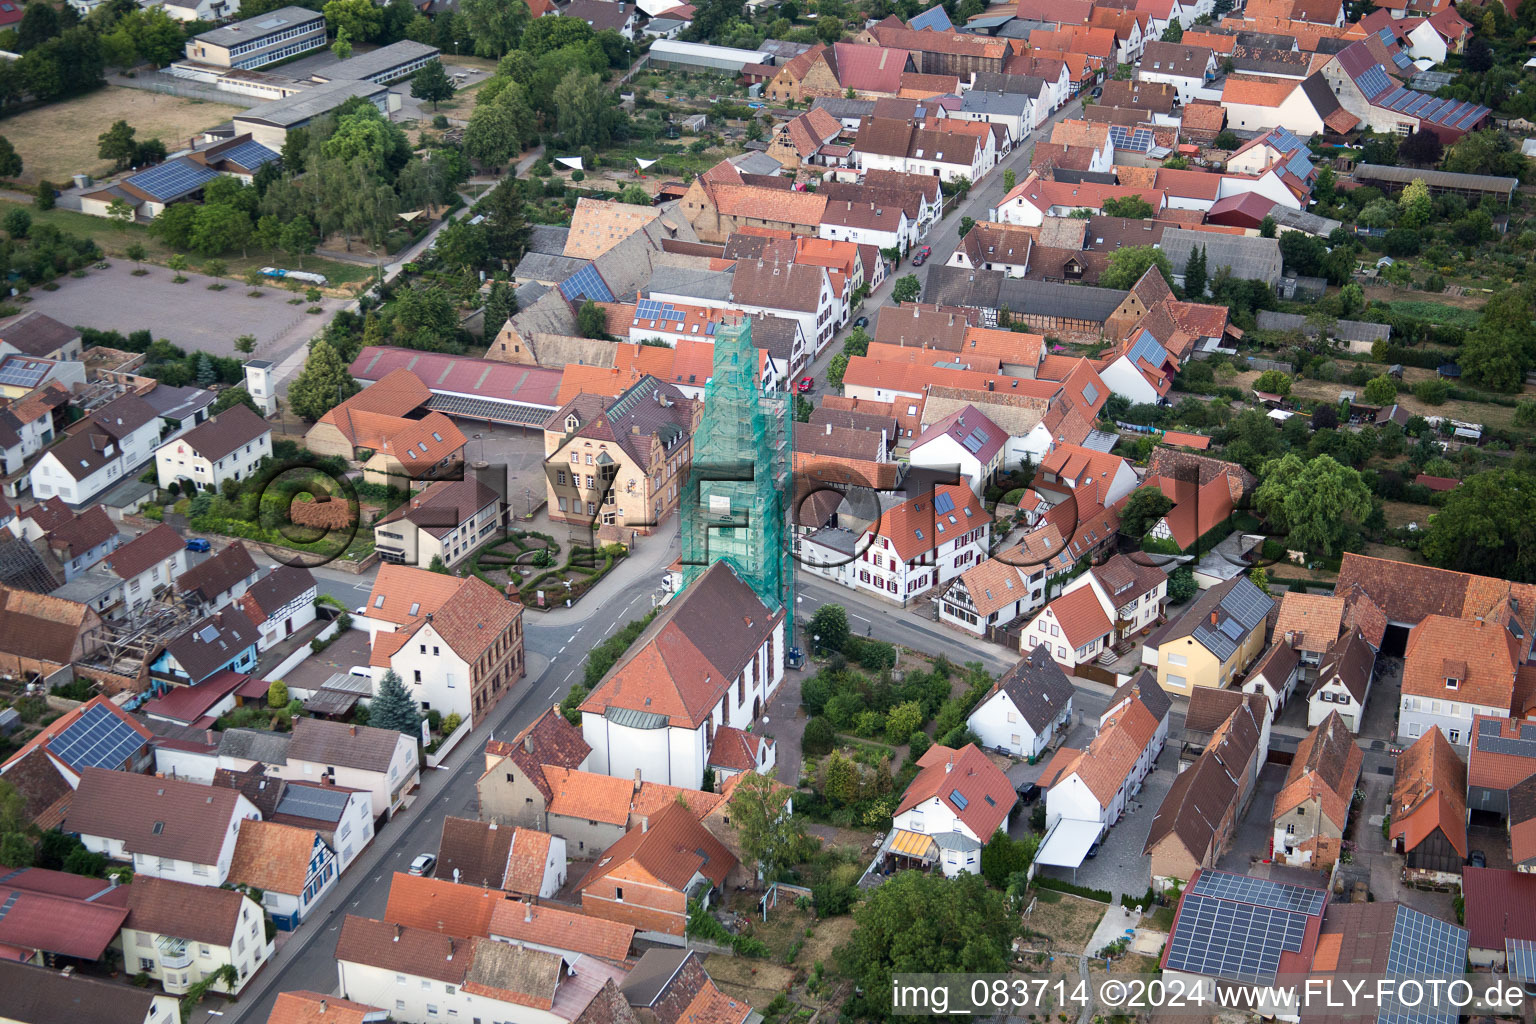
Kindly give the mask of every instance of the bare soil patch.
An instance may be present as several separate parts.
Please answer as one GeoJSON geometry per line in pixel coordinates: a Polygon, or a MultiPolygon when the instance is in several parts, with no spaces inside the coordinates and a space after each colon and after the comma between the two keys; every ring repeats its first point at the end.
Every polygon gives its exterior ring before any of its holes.
{"type": "Polygon", "coordinates": [[[1051,950],[1080,952],[1088,942],[1099,922],[1107,911],[1107,906],[1099,902],[1051,890],[1035,890],[1033,894],[1037,900],[1034,910],[1023,919],[1023,926],[1031,937],[1027,941],[1031,947],[1039,948],[1043,941],[1051,950]]]}
{"type": "Polygon", "coordinates": [[[774,998],[790,991],[796,973],[793,969],[776,965],[764,959],[751,959],[727,955],[713,954],[705,958],[705,969],[718,986],[729,995],[744,1001],[760,1012],[764,1011],[774,998]]]}

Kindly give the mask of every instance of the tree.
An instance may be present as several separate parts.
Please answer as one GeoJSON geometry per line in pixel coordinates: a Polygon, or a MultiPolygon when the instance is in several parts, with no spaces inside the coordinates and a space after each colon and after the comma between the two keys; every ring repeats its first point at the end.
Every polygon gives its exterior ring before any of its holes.
{"type": "Polygon", "coordinates": [[[519,125],[520,116],[532,123],[533,113],[520,98],[522,86],[512,83],[490,103],[478,102],[464,133],[464,154],[484,167],[500,167],[521,151],[523,137],[519,125]],[[520,92],[509,97],[514,89],[520,92]]]}
{"type": "Polygon", "coordinates": [[[1264,566],[1256,566],[1248,571],[1249,580],[1262,592],[1267,596],[1272,595],[1271,588],[1267,571],[1264,566]]]}
{"type": "Polygon", "coordinates": [[[1152,217],[1154,212],[1152,206],[1138,194],[1133,196],[1115,197],[1104,201],[1102,205],[1102,211],[1104,215],[1136,219],[1147,219],[1152,217]]]}
{"type": "Polygon", "coordinates": [[[794,790],[767,775],[749,771],[736,785],[729,802],[731,819],[743,850],[756,864],[763,879],[776,878],[781,871],[806,859],[814,849],[816,843],[808,837],[802,818],[787,811],[794,790]]]}
{"type": "Polygon", "coordinates": [[[348,372],[336,350],[328,340],[321,338],[314,342],[303,369],[289,388],[289,407],[295,414],[312,421],[318,419],[342,401],[359,391],[360,387],[348,372]]]}
{"type": "Polygon", "coordinates": [[[837,951],[840,967],[863,991],[849,1002],[850,1016],[856,1019],[891,1018],[892,975],[906,972],[1001,973],[1009,969],[1012,943],[1019,924],[1002,893],[989,888],[982,875],[964,873],[952,879],[940,875],[905,870],[872,891],[854,914],[856,926],[848,943],[837,951]]]}
{"type": "Polygon", "coordinates": [[[1396,222],[1403,228],[1415,230],[1425,227],[1433,213],[1433,200],[1426,183],[1423,179],[1415,178],[1404,189],[1399,198],[1399,214],[1396,222]]]}
{"type": "Polygon", "coordinates": [[[1015,873],[1027,872],[1038,849],[1038,837],[1029,836],[1022,840],[1013,840],[1000,827],[982,849],[980,868],[982,876],[990,883],[999,889],[1005,888],[1009,877],[1015,873]]]}
{"type": "Polygon", "coordinates": [[[826,372],[827,383],[833,387],[841,387],[849,362],[849,355],[839,352],[832,357],[828,364],[826,372]]]}
{"type": "Polygon", "coordinates": [[[1172,509],[1173,503],[1157,486],[1147,485],[1134,490],[1120,513],[1121,529],[1128,536],[1139,538],[1143,536],[1172,509]]]}
{"type": "Polygon", "coordinates": [[[1370,490],[1355,469],[1341,464],[1329,455],[1319,455],[1306,462],[1296,453],[1289,453],[1265,464],[1261,473],[1261,482],[1254,495],[1254,506],[1272,527],[1287,535],[1290,548],[1323,553],[1330,556],[1339,553],[1356,528],[1370,514],[1372,507],[1370,490]]]}
{"type": "Polygon", "coordinates": [[[250,218],[245,212],[229,205],[206,203],[197,209],[191,237],[191,249],[201,256],[212,256],[232,248],[239,249],[243,252],[248,246],[254,230],[250,218]]]}
{"type": "Polygon", "coordinates": [[[315,227],[306,217],[300,216],[288,222],[281,230],[279,246],[282,250],[294,257],[301,269],[303,265],[303,256],[313,252],[315,248],[315,227]]]}
{"type": "Polygon", "coordinates": [[[1184,274],[1186,294],[1196,300],[1204,296],[1206,288],[1207,276],[1207,264],[1206,247],[1202,245],[1197,248],[1192,248],[1186,263],[1184,274]]]}
{"type": "Polygon", "coordinates": [[[922,704],[916,701],[906,701],[892,707],[887,714],[886,725],[886,738],[888,743],[899,745],[906,742],[912,733],[920,729],[924,719],[922,704]]]}
{"type": "Polygon", "coordinates": [[[1397,385],[1393,378],[1386,374],[1382,374],[1368,381],[1364,388],[1364,397],[1366,402],[1372,405],[1383,406],[1390,405],[1397,397],[1397,385]]]}
{"type": "Polygon", "coordinates": [[[841,605],[829,604],[820,606],[807,623],[805,627],[807,634],[812,637],[816,649],[839,652],[847,645],[850,634],[846,611],[841,605]]]}
{"type": "Polygon", "coordinates": [[[916,275],[910,273],[898,279],[894,284],[892,290],[892,301],[898,304],[908,302],[916,301],[921,291],[921,285],[916,275]]]}
{"type": "Polygon", "coordinates": [[[1468,382],[1490,390],[1511,393],[1519,391],[1532,364],[1532,352],[1529,337],[1529,312],[1536,290],[1528,287],[1507,289],[1498,293],[1485,304],[1478,326],[1468,335],[1458,354],[1458,361],[1468,382]]]}
{"type": "Polygon", "coordinates": [[[831,723],[823,716],[815,716],[807,721],[802,738],[802,749],[805,754],[821,756],[831,752],[835,743],[835,730],[831,723]]]}
{"type": "Polygon", "coordinates": [[[625,187],[620,193],[619,202],[629,205],[652,206],[652,198],[646,190],[637,184],[632,184],[625,187]]]}
{"type": "Polygon", "coordinates": [[[1150,267],[1156,266],[1169,284],[1173,284],[1171,261],[1161,249],[1153,246],[1125,246],[1110,254],[1107,266],[1100,276],[1100,286],[1120,290],[1128,290],[1135,285],[1150,267]]]}
{"type": "Polygon", "coordinates": [[[1176,19],[1171,19],[1169,24],[1161,36],[1161,42],[1177,43],[1181,41],[1183,36],[1183,28],[1181,23],[1176,19]]]}
{"type": "Polygon", "coordinates": [[[431,101],[435,112],[439,103],[452,97],[456,91],[456,87],[445,71],[440,60],[433,59],[416,71],[412,77],[411,86],[411,95],[418,100],[431,101]]]}
{"type": "Polygon", "coordinates": [[[1242,144],[1241,140],[1231,129],[1224,129],[1213,139],[1213,148],[1229,151],[1239,148],[1242,144]]]}
{"type": "Polygon", "coordinates": [[[557,128],[571,145],[601,147],[610,141],[612,93],[607,90],[596,75],[573,69],[560,81],[553,94],[557,128]]]}
{"type": "Polygon", "coordinates": [[[836,42],[842,37],[844,29],[843,23],[840,19],[826,15],[822,15],[817,18],[815,29],[817,38],[824,44],[830,45],[836,42]]]}
{"type": "Polygon", "coordinates": [[[1428,379],[1415,384],[1412,390],[1415,397],[1426,404],[1436,406],[1443,404],[1449,398],[1450,388],[1446,381],[1436,379],[1428,379]]]}
{"type": "Polygon", "coordinates": [[[1014,189],[1016,182],[1016,175],[1013,169],[1005,169],[1003,177],[1004,193],[1010,192],[1014,189]]]}
{"type": "Polygon", "coordinates": [[[1193,571],[1188,565],[1182,565],[1170,572],[1167,587],[1167,596],[1172,604],[1182,604],[1192,599],[1199,590],[1198,582],[1194,578],[1193,571]]]}
{"type": "Polygon", "coordinates": [[[218,375],[207,353],[203,352],[197,356],[195,374],[197,386],[203,388],[208,388],[217,383],[218,375]]]}
{"type": "Polygon", "coordinates": [[[141,243],[137,242],[132,242],[125,249],[125,254],[136,266],[144,261],[147,257],[147,251],[145,246],[141,243]]]}
{"type": "Polygon", "coordinates": [[[1290,377],[1282,371],[1276,370],[1267,370],[1260,374],[1253,384],[1253,390],[1284,397],[1289,395],[1292,383],[1290,377]]]}
{"type": "Polygon", "coordinates": [[[430,563],[428,568],[430,572],[446,575],[452,575],[451,571],[446,565],[440,555],[434,555],[430,563]]]}
{"type": "Polygon", "coordinates": [[[1274,219],[1271,215],[1267,214],[1261,221],[1260,230],[1260,237],[1267,238],[1275,238],[1277,233],[1277,225],[1274,219]]]}
{"type": "Polygon", "coordinates": [[[1337,407],[1329,404],[1319,404],[1313,411],[1310,421],[1311,428],[1315,431],[1320,430],[1329,430],[1337,428],[1339,423],[1337,407]]]}
{"type": "Polygon", "coordinates": [[[974,228],[975,224],[975,220],[968,216],[962,216],[958,228],[958,235],[962,238],[974,228]]]}
{"type": "Polygon", "coordinates": [[[36,854],[35,843],[23,832],[17,831],[0,834],[0,862],[11,869],[31,868],[35,862],[36,854]]]}
{"type": "Polygon", "coordinates": [[[372,727],[398,731],[410,736],[420,736],[421,716],[417,702],[405,688],[399,675],[392,669],[386,671],[369,706],[370,712],[369,722],[372,727]]]}
{"type": "Polygon", "coordinates": [[[18,155],[10,142],[4,137],[0,135],[0,178],[16,178],[22,173],[23,165],[22,158],[18,155]]]}
{"type": "Polygon", "coordinates": [[[259,416],[263,415],[261,409],[257,407],[255,401],[243,385],[235,385],[222,390],[212,406],[212,414],[217,414],[237,404],[244,405],[259,416]]]}
{"type": "Polygon", "coordinates": [[[1439,567],[1522,582],[1536,581],[1536,478],[1513,469],[1499,469],[1480,473],[1468,478],[1448,494],[1444,506],[1430,519],[1420,543],[1420,552],[1431,563],[1439,567]]]}
{"type": "Polygon", "coordinates": [[[4,229],[12,240],[26,239],[31,231],[32,221],[31,215],[24,207],[14,206],[7,211],[2,222],[4,229]]]}
{"type": "Polygon", "coordinates": [[[1443,146],[1437,135],[1431,131],[1418,130],[1412,133],[1399,143],[1398,155],[1401,160],[1413,165],[1424,166],[1437,164],[1443,156],[1443,146]]]}
{"type": "Polygon", "coordinates": [[[578,310],[577,324],[582,337],[598,339],[607,337],[607,328],[606,313],[592,299],[587,299],[578,310]]]}
{"type": "Polygon", "coordinates": [[[256,345],[256,339],[254,335],[250,334],[242,334],[234,341],[234,346],[238,352],[244,355],[248,355],[253,352],[256,345]]]}
{"type": "Polygon", "coordinates": [[[1364,293],[1362,285],[1354,281],[1348,281],[1341,286],[1337,298],[1340,316],[1348,317],[1357,311],[1364,308],[1364,293]]]}
{"type": "Polygon", "coordinates": [[[167,267],[173,271],[173,281],[176,283],[185,283],[186,279],[183,273],[188,267],[188,261],[185,255],[180,253],[176,253],[167,259],[167,267]]]}
{"type": "Polygon", "coordinates": [[[348,39],[358,42],[371,42],[379,36],[383,22],[383,8],[368,0],[328,0],[323,9],[328,28],[334,38],[345,32],[348,39]]]}
{"type": "Polygon", "coordinates": [[[847,804],[858,800],[859,784],[859,770],[856,764],[837,750],[833,750],[825,763],[823,768],[824,776],[822,784],[824,795],[837,804],[847,804]]]}
{"type": "Polygon", "coordinates": [[[101,159],[113,161],[114,171],[121,171],[130,166],[136,152],[135,134],[136,130],[124,120],[117,120],[109,129],[98,136],[98,155],[101,159]]]}
{"type": "Polygon", "coordinates": [[[469,40],[473,41],[474,52],[479,56],[497,59],[516,47],[532,16],[526,4],[504,3],[499,0],[461,0],[460,11],[464,18],[469,40]]]}
{"type": "Polygon", "coordinates": [[[289,690],[285,682],[280,679],[270,683],[267,695],[267,704],[270,710],[281,710],[287,707],[290,700],[289,690]]]}
{"type": "Polygon", "coordinates": [[[485,304],[483,318],[483,327],[484,337],[488,342],[497,335],[510,317],[517,311],[516,298],[513,290],[506,282],[498,281],[493,283],[485,304]]]}
{"type": "Polygon", "coordinates": [[[1484,73],[1491,69],[1494,63],[1494,54],[1491,45],[1480,35],[1474,35],[1466,48],[1464,56],[1464,65],[1467,70],[1477,73],[1484,73]]]}
{"type": "Polygon", "coordinates": [[[331,47],[333,55],[339,60],[344,61],[350,59],[353,51],[350,33],[346,27],[337,28],[335,39],[331,47]]]}

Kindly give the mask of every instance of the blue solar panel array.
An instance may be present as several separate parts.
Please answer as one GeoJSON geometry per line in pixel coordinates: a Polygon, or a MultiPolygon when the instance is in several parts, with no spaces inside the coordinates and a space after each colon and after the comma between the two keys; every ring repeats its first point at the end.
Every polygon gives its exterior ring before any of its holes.
{"type": "Polygon", "coordinates": [[[97,705],[86,710],[84,714],[47,744],[49,750],[77,773],[88,767],[98,767],[111,770],[121,769],[135,751],[147,741],[126,722],[104,706],[97,705]]]}
{"type": "Polygon", "coordinates": [[[1373,99],[1392,89],[1392,82],[1385,70],[1380,64],[1375,64],[1360,74],[1356,81],[1363,94],[1369,99],[1373,99]]]}
{"type": "Polygon", "coordinates": [[[972,430],[962,443],[971,453],[976,454],[986,445],[989,439],[988,433],[980,427],[972,430]]]}
{"type": "MultiPolygon", "coordinates": [[[[636,305],[635,320],[663,321],[676,323],[679,331],[687,315],[669,302],[651,299],[639,299],[636,305]]],[[[716,333],[718,322],[711,321],[705,325],[705,334],[712,336],[716,333]]]]}
{"type": "Polygon", "coordinates": [[[910,28],[914,30],[929,29],[946,32],[953,30],[953,24],[942,4],[935,4],[932,8],[910,19],[908,23],[910,28]]]}
{"type": "Polygon", "coordinates": [[[1536,983],[1536,942],[1529,940],[1505,938],[1508,972],[1512,980],[1525,985],[1536,983]]]}
{"type": "Polygon", "coordinates": [[[1307,155],[1307,151],[1304,149],[1293,154],[1286,163],[1287,169],[1298,177],[1305,181],[1314,171],[1314,167],[1307,155]]]}
{"type": "Polygon", "coordinates": [[[949,492],[940,492],[935,496],[934,508],[936,514],[945,514],[953,511],[955,507],[952,496],[949,492]]]}
{"type": "Polygon", "coordinates": [[[1143,358],[1155,366],[1162,367],[1169,359],[1167,352],[1149,331],[1144,329],[1128,353],[1129,360],[1134,364],[1143,358]]]}
{"type": "MultiPolygon", "coordinates": [[[[1439,920],[1400,904],[1396,912],[1386,971],[1389,977],[1422,979],[1460,977],[1465,970],[1469,939],[1465,929],[1439,920]]],[[[1405,1006],[1389,998],[1385,1001],[1377,1017],[1378,1024],[1455,1024],[1459,1017],[1457,1009],[1436,1009],[1428,999],[1415,1006],[1405,1006]]]]}
{"type": "Polygon", "coordinates": [[[1190,893],[1183,898],[1177,926],[1170,940],[1166,968],[1241,982],[1272,983],[1275,979],[1283,952],[1301,952],[1308,920],[1307,914],[1276,909],[1268,906],[1190,893]]]}
{"type": "Polygon", "coordinates": [[[589,264],[562,282],[559,287],[563,295],[571,302],[588,299],[601,302],[613,302],[615,297],[594,266],[589,264]]]}
{"type": "Polygon", "coordinates": [[[1115,148],[1131,151],[1146,152],[1154,146],[1154,138],[1150,129],[1140,128],[1132,128],[1121,125],[1109,125],[1109,131],[1115,148]]]}
{"type": "Polygon", "coordinates": [[[1190,891],[1194,894],[1248,903],[1315,916],[1321,914],[1326,900],[1326,893],[1320,889],[1221,871],[1204,871],[1190,891]]]}
{"type": "Polygon", "coordinates": [[[1413,66],[1412,62],[1407,54],[1399,50],[1393,54],[1393,60],[1395,65],[1401,70],[1406,70],[1413,66]]]}
{"type": "Polygon", "coordinates": [[[1378,37],[1382,43],[1390,46],[1395,43],[1395,38],[1390,27],[1384,27],[1378,31],[1378,37]]]}
{"type": "Polygon", "coordinates": [[[1297,150],[1305,150],[1305,146],[1297,136],[1289,130],[1283,127],[1278,127],[1271,130],[1271,140],[1277,150],[1283,153],[1291,153],[1297,150]]]}
{"type": "Polygon", "coordinates": [[[175,159],[129,177],[124,182],[159,200],[170,200],[180,198],[202,187],[208,182],[220,176],[218,172],[187,159],[175,159]]]}
{"type": "Polygon", "coordinates": [[[221,161],[229,161],[249,170],[255,170],[267,163],[280,158],[280,154],[257,142],[251,140],[242,143],[219,155],[221,161]]]}
{"type": "Polygon", "coordinates": [[[9,358],[0,363],[0,384],[31,389],[36,387],[49,370],[52,363],[22,358],[9,358]]]}

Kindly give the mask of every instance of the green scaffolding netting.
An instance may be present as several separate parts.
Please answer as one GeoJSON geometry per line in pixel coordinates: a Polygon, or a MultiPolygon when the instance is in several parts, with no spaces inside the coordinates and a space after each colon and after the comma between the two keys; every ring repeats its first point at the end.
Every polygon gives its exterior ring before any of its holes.
{"type": "Polygon", "coordinates": [[[681,497],[682,555],[685,583],[690,583],[716,561],[726,560],[770,608],[785,611],[786,643],[793,645],[793,570],[791,546],[787,535],[791,480],[793,424],[793,397],[764,391],[757,381],[758,351],[752,342],[750,317],[737,324],[720,324],[714,339],[713,374],[705,389],[705,412],[695,436],[689,482],[681,497]]]}

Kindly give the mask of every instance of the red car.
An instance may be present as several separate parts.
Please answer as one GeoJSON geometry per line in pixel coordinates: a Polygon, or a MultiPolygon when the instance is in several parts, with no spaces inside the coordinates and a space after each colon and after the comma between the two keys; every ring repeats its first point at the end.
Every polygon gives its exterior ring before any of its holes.
{"type": "Polygon", "coordinates": [[[927,256],[921,251],[912,256],[909,264],[914,267],[922,266],[925,263],[927,256]]]}
{"type": "Polygon", "coordinates": [[[931,246],[924,246],[918,250],[918,254],[925,259],[931,256],[932,251],[931,246]]]}
{"type": "Polygon", "coordinates": [[[813,377],[807,376],[800,379],[797,385],[797,392],[801,394],[809,393],[813,391],[815,386],[813,377]]]}

